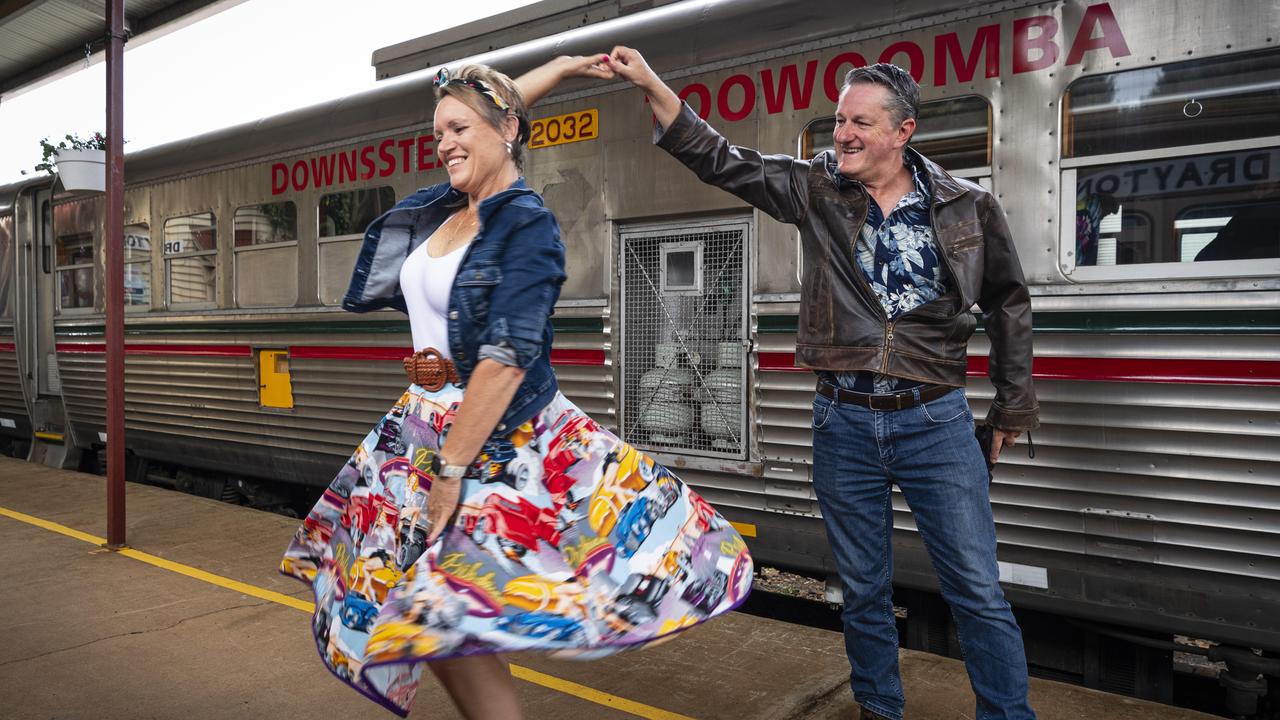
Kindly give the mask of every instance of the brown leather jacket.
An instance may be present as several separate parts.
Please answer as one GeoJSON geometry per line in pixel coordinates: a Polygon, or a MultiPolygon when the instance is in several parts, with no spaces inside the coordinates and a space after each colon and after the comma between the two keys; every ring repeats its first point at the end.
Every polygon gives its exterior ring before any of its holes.
{"type": "Polygon", "coordinates": [[[963,387],[966,380],[968,341],[977,323],[971,307],[977,303],[991,347],[989,373],[997,394],[986,419],[989,424],[1005,430],[1031,430],[1038,426],[1038,407],[1032,383],[1032,318],[1029,295],[1005,216],[995,198],[979,185],[953,177],[917,152],[929,174],[932,194],[930,211],[941,257],[948,270],[948,290],[943,296],[889,321],[854,258],[854,243],[868,214],[867,194],[859,183],[845,183],[842,191],[828,171],[829,150],[809,162],[782,155],[763,155],[751,149],[733,146],[685,105],[669,129],[657,128],[654,141],[695,172],[703,181],[726,190],[782,222],[798,225],[803,246],[802,293],[796,345],[797,364],[817,370],[850,371],[867,370],[926,382],[963,387]]]}

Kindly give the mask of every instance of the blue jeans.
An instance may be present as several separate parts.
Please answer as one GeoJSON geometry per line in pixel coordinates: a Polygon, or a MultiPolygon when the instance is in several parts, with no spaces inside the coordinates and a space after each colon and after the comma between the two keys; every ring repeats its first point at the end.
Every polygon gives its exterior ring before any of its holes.
{"type": "Polygon", "coordinates": [[[899,411],[876,411],[815,395],[813,410],[814,486],[844,590],[843,626],[855,700],[868,709],[894,719],[902,718],[905,703],[898,665],[898,641],[892,602],[892,484],[896,484],[904,495],[937,575],[942,595],[951,608],[971,684],[977,699],[976,718],[1035,718],[1027,701],[1028,674],[1021,634],[999,584],[994,523],[988,492],[988,472],[973,431],[973,418],[962,389],[925,404],[899,411]]]}

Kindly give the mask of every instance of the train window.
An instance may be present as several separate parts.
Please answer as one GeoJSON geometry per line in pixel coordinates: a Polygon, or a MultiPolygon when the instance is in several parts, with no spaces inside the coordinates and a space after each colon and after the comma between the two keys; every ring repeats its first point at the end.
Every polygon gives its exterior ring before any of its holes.
{"type": "Polygon", "coordinates": [[[1280,201],[1263,199],[1244,202],[1200,206],[1183,211],[1173,223],[1177,234],[1181,262],[1198,262],[1239,259],[1260,259],[1280,257],[1280,201]]]}
{"type": "Polygon", "coordinates": [[[94,268],[94,241],[92,233],[77,233],[57,237],[55,243],[55,261],[59,294],[58,310],[93,309],[95,300],[93,280],[94,268]]]}
{"type": "Polygon", "coordinates": [[[675,242],[664,243],[661,247],[661,290],[666,293],[700,295],[703,288],[702,267],[703,243],[699,241],[675,242]]]}
{"type": "Polygon", "coordinates": [[[216,304],[216,221],[213,213],[206,212],[168,219],[164,225],[164,250],[168,306],[175,307],[210,306],[216,304]]]}
{"type": "Polygon", "coordinates": [[[319,205],[319,235],[317,271],[320,301],[327,305],[339,305],[349,283],[352,269],[359,250],[363,233],[368,224],[395,204],[395,192],[390,186],[329,194],[321,197],[319,205]]]}
{"type": "MultiPolygon", "coordinates": [[[[965,177],[974,178],[990,174],[991,143],[992,131],[991,106],[985,98],[973,95],[921,103],[916,131],[911,142],[911,146],[950,172],[965,177]]],[[[802,135],[801,157],[809,158],[833,147],[834,118],[822,118],[809,124],[802,135]]]]}
{"type": "Polygon", "coordinates": [[[1270,51],[1193,61],[1083,78],[1073,83],[1063,97],[1063,156],[1068,158],[1249,139],[1277,134],[1276,118],[1280,116],[1280,52],[1270,51]]]}
{"type": "Polygon", "coordinates": [[[124,246],[124,300],[127,307],[149,308],[151,304],[151,247],[149,226],[146,222],[123,226],[124,246]]]}
{"type": "Polygon", "coordinates": [[[1063,187],[1075,190],[1062,193],[1064,225],[1059,259],[1064,272],[1081,281],[1184,277],[1232,277],[1280,272],[1280,133],[1274,121],[1280,111],[1280,52],[1271,51],[1187,62],[1083,78],[1070,85],[1063,99],[1063,187]]]}
{"type": "Polygon", "coordinates": [[[350,191],[322,196],[319,203],[319,237],[332,237],[363,233],[368,224],[394,205],[395,201],[394,190],[388,186],[350,191]]]}
{"type": "Polygon", "coordinates": [[[237,209],[234,216],[235,258],[234,284],[236,304],[240,307],[291,307],[297,303],[298,287],[297,213],[295,203],[290,201],[247,206],[237,209]]]}
{"type": "Polygon", "coordinates": [[[289,201],[273,203],[266,203],[238,208],[235,212],[233,220],[234,228],[234,245],[237,249],[250,246],[286,242],[297,242],[297,214],[295,202],[289,201]]]}
{"type": "Polygon", "coordinates": [[[14,271],[13,236],[13,215],[8,215],[0,216],[0,318],[12,318],[13,313],[11,299],[14,271]]]}

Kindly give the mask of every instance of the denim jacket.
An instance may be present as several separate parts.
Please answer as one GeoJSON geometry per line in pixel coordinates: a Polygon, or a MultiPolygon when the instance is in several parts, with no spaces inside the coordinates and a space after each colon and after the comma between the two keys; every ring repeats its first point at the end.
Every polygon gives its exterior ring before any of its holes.
{"type": "MultiPolygon", "coordinates": [[[[565,278],[565,252],[555,217],[544,206],[540,196],[519,179],[511,187],[480,202],[479,229],[461,261],[450,295],[448,318],[449,351],[465,386],[480,359],[488,358],[527,372],[495,431],[499,433],[515,428],[537,414],[557,394],[558,386],[549,361],[553,335],[550,318],[565,278]]],[[[466,195],[444,183],[416,191],[371,223],[367,229],[342,308],[358,313],[391,307],[407,312],[399,281],[400,269],[410,252],[427,240],[452,212],[467,202],[466,195]]]]}

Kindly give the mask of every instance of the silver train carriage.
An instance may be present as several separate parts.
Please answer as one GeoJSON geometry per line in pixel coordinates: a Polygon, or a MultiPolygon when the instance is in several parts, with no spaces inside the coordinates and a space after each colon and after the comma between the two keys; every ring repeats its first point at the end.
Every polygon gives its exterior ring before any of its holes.
{"type": "MultiPolygon", "coordinates": [[[[621,42],[639,46],[690,105],[733,141],[768,151],[809,156],[831,142],[832,110],[842,74],[854,65],[886,59],[904,65],[921,81],[924,101],[915,146],[954,173],[992,188],[1004,205],[1034,298],[1035,374],[1043,414],[1032,459],[1023,443],[1003,456],[991,489],[1007,595],[1019,607],[1280,653],[1280,128],[1280,2],[1209,3],[1187,0],[1028,3],[898,2],[876,17],[851,17],[844,3],[739,1],[673,4],[476,55],[514,75],[557,53],[597,51],[621,42]]],[[[410,351],[406,320],[399,314],[349,315],[338,308],[365,224],[413,189],[445,179],[434,152],[429,80],[419,72],[375,91],[129,155],[125,198],[127,446],[135,473],[167,476],[186,489],[269,504],[282,497],[281,483],[321,487],[406,383],[398,360],[410,351]]],[[[698,180],[651,144],[651,119],[638,92],[622,85],[578,82],[538,106],[527,176],[558,216],[569,252],[569,278],[555,314],[554,366],[565,393],[627,440],[654,451],[741,527],[760,563],[826,576],[834,572],[810,480],[812,374],[793,365],[799,290],[796,232],[698,180]]],[[[0,435],[46,462],[64,462],[104,444],[102,198],[69,194],[40,180],[0,190],[0,435]]],[[[902,589],[935,589],[935,581],[904,501],[894,495],[896,582],[902,589]]],[[[979,330],[970,344],[969,399],[981,418],[994,394],[986,378],[988,343],[979,330]]],[[[386,64],[414,62],[412,47],[386,64]]]]}

